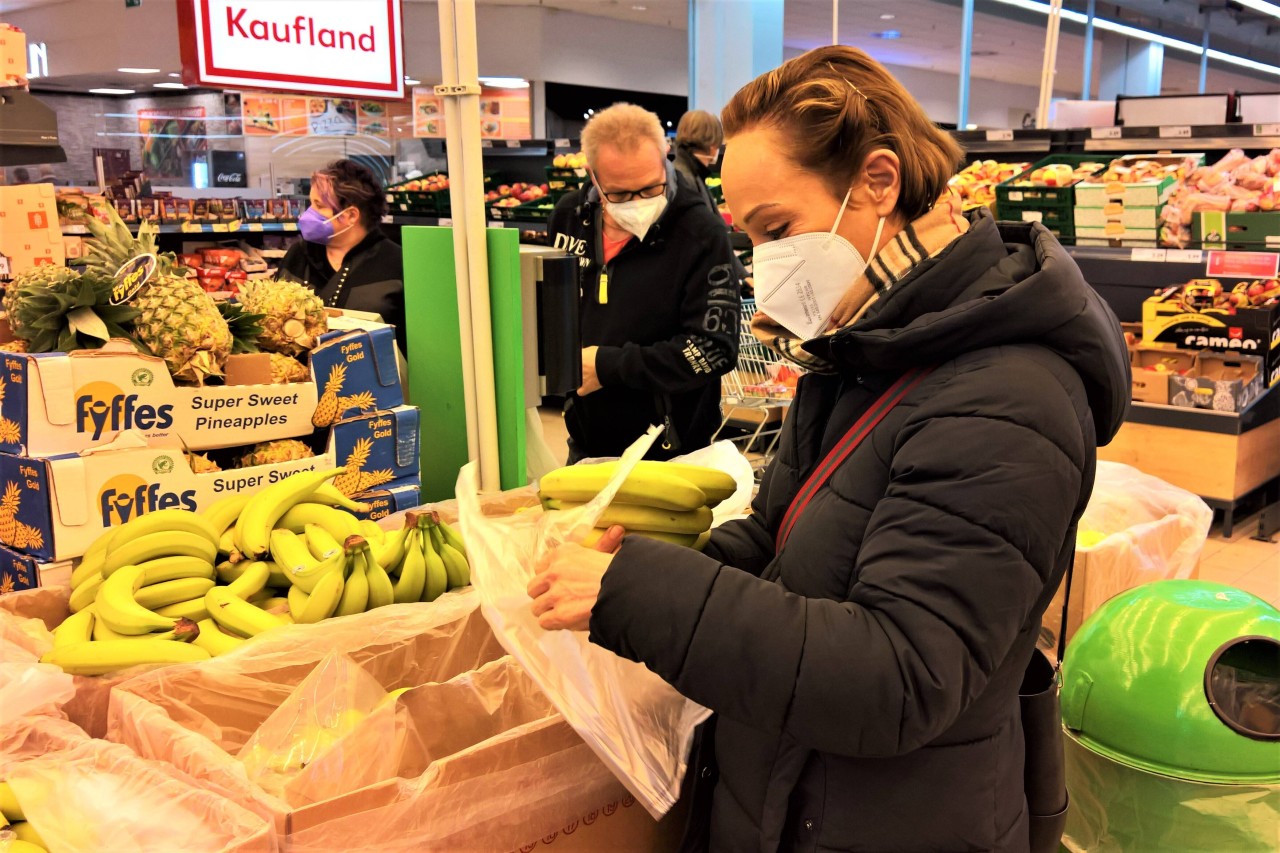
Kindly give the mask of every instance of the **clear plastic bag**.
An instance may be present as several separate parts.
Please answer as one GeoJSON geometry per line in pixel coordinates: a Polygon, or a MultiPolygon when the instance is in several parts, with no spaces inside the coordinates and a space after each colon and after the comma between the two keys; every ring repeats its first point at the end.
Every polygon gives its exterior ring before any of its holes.
{"type": "Polygon", "coordinates": [[[40,657],[53,647],[53,638],[48,627],[40,618],[25,615],[30,599],[50,598],[42,589],[13,594],[4,597],[16,599],[25,596],[22,600],[5,602],[12,608],[0,612],[0,698],[0,727],[24,716],[36,714],[55,714],[76,695],[74,680],[57,667],[39,663],[40,657]]]}
{"type": "MultiPolygon", "coordinates": [[[[656,820],[666,813],[678,799],[694,728],[711,714],[707,709],[685,698],[647,668],[591,644],[585,632],[545,631],[537,624],[526,589],[541,558],[549,549],[580,540],[591,528],[620,485],[657,436],[656,427],[627,449],[612,483],[581,509],[553,514],[531,511],[500,518],[487,516],[482,509],[474,464],[461,471],[457,491],[460,519],[471,563],[473,583],[481,595],[482,609],[504,648],[523,666],[580,735],[656,820]]],[[[740,488],[723,509],[724,517],[742,510],[750,500],[751,480],[750,467],[735,449],[731,460],[741,460],[746,472],[735,472],[740,488]]],[[[711,465],[710,455],[725,452],[715,447],[679,460],[711,465]]]]}

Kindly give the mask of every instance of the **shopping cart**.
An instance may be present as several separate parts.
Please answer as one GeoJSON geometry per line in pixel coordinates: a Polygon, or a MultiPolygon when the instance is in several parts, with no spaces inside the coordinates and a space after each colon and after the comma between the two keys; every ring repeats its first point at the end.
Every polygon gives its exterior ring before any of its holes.
{"type": "Polygon", "coordinates": [[[726,438],[738,446],[749,459],[758,481],[775,452],[785,415],[790,403],[790,393],[778,387],[771,366],[781,364],[781,358],[757,339],[750,330],[751,319],[756,311],[755,299],[742,299],[738,365],[722,378],[722,422],[712,439],[726,438]]]}

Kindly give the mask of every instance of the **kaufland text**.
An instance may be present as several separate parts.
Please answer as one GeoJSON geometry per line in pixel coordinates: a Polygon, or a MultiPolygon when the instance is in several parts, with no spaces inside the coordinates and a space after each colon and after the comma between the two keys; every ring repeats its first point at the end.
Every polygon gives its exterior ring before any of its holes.
{"type": "Polygon", "coordinates": [[[366,52],[376,52],[375,28],[371,25],[367,33],[356,33],[352,31],[317,28],[314,18],[298,15],[293,22],[274,22],[251,18],[246,19],[248,9],[227,7],[227,36],[289,44],[316,46],[366,52]]]}

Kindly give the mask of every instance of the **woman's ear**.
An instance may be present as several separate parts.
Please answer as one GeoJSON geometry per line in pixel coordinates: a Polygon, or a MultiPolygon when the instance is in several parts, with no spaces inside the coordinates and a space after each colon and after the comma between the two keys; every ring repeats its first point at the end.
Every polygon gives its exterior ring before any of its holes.
{"type": "Polygon", "coordinates": [[[900,160],[897,154],[889,149],[875,149],[867,156],[863,171],[863,184],[869,203],[875,210],[878,216],[890,216],[895,209],[901,190],[901,181],[900,160]]]}

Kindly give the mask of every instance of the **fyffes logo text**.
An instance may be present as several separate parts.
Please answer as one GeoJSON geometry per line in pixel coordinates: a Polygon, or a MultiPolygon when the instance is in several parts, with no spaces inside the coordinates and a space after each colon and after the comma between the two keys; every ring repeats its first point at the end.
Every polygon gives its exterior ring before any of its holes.
{"type": "Polygon", "coordinates": [[[109,527],[125,523],[146,513],[169,508],[181,508],[193,511],[197,509],[194,490],[187,490],[180,493],[164,492],[159,483],[148,483],[136,475],[125,474],[114,477],[105,483],[98,495],[98,500],[103,527],[109,527]]]}
{"type": "Polygon", "coordinates": [[[173,404],[154,406],[140,403],[139,394],[126,394],[119,388],[107,382],[92,382],[77,390],[75,403],[76,429],[78,433],[91,433],[92,440],[99,441],[106,432],[118,432],[125,429],[156,430],[169,429],[173,424],[173,404]]]}
{"type": "Polygon", "coordinates": [[[112,291],[111,305],[119,305],[125,303],[143,287],[151,278],[157,267],[157,259],[155,255],[149,253],[134,257],[119,268],[115,275],[115,284],[112,291]]]}

